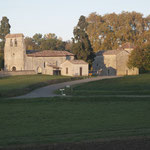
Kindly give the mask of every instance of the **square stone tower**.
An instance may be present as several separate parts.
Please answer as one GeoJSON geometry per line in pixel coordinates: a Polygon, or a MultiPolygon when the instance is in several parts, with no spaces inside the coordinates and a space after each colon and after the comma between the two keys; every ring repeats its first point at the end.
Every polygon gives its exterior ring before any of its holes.
{"type": "Polygon", "coordinates": [[[4,51],[4,69],[7,71],[20,71],[25,69],[26,51],[24,39],[24,35],[22,34],[7,34],[5,38],[6,38],[5,46],[4,51]]]}

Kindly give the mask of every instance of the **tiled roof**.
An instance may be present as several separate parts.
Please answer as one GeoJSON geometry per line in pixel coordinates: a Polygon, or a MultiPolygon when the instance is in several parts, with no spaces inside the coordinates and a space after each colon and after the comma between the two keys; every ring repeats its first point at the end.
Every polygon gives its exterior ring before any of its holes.
{"type": "Polygon", "coordinates": [[[69,56],[73,56],[75,55],[67,51],[63,51],[51,50],[43,50],[45,51],[33,52],[31,54],[27,54],[27,56],[32,57],[58,57],[69,56]]]}
{"type": "Polygon", "coordinates": [[[25,36],[21,33],[19,34],[8,34],[7,33],[6,38],[15,38],[19,37],[23,37],[25,36]]]}
{"type": "Polygon", "coordinates": [[[61,69],[62,68],[55,65],[47,65],[50,67],[57,69],[61,69]]]}
{"type": "Polygon", "coordinates": [[[102,50],[104,51],[99,51],[97,54],[97,56],[102,55],[116,55],[123,51],[124,50],[102,50]]]}
{"type": "Polygon", "coordinates": [[[71,62],[73,64],[88,64],[88,63],[82,60],[69,60],[69,62],[71,62]]]}

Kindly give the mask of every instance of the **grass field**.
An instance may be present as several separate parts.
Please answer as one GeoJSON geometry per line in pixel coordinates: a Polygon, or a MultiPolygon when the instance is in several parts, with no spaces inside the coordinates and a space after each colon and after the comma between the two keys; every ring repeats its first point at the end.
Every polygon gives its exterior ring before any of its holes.
{"type": "Polygon", "coordinates": [[[0,78],[0,97],[10,97],[19,95],[27,93],[34,89],[51,84],[55,83],[62,82],[75,79],[75,78],[60,76],[41,75],[40,75],[28,75],[24,76],[14,76],[2,78],[0,78]]]}
{"type": "MultiPolygon", "coordinates": [[[[137,97],[135,98],[115,97],[115,93],[120,95],[125,93],[125,95],[134,94],[141,95],[145,94],[146,95],[150,94],[149,90],[150,88],[150,74],[143,74],[145,75],[122,77],[124,78],[110,79],[88,83],[77,86],[73,88],[73,94],[76,96],[70,97],[56,97],[50,98],[28,99],[8,99],[0,98],[0,148],[22,145],[31,145],[33,144],[38,145],[42,144],[74,142],[91,141],[95,141],[100,139],[123,138],[129,139],[132,147],[132,143],[129,137],[150,137],[150,121],[149,117],[150,111],[150,97],[144,98],[137,97]],[[114,95],[109,97],[101,97],[102,94],[114,95]],[[83,95],[83,97],[77,97],[77,95],[83,95]],[[92,98],[88,95],[94,96],[92,98]],[[93,93],[95,93],[95,98],[93,93]]],[[[14,89],[26,89],[31,83],[31,87],[35,84],[37,88],[37,80],[39,84],[47,82],[50,78],[50,76],[33,76],[33,78],[20,76],[21,77],[15,77],[0,79],[0,89],[3,89],[5,93],[7,90],[11,93],[14,89]]],[[[130,149],[130,145],[128,145],[126,149],[130,149]]],[[[137,140],[139,144],[141,140],[137,140]]],[[[54,82],[57,77],[54,77],[54,82]]],[[[134,145],[137,145],[136,141],[134,145]]],[[[126,145],[120,145],[124,147],[126,145]]],[[[115,150],[121,150],[116,148],[115,150]]],[[[138,150],[140,149],[136,148],[134,149],[138,150]]],[[[144,139],[143,143],[145,143],[144,139]]]]}
{"type": "Polygon", "coordinates": [[[24,100],[0,100],[0,146],[5,146],[27,144],[44,144],[58,142],[69,142],[89,140],[95,140],[101,138],[113,138],[117,137],[140,136],[150,136],[150,121],[149,117],[150,111],[150,103],[149,98],[95,98],[66,98],[57,97],[53,98],[49,98],[24,100]]]}
{"type": "Polygon", "coordinates": [[[72,95],[81,96],[81,95],[85,96],[90,95],[88,96],[97,95],[150,95],[150,74],[141,74],[143,75],[133,76],[126,76],[121,78],[109,79],[102,80],[88,83],[79,85],[74,87],[73,90],[74,91],[69,93],[72,95]]]}

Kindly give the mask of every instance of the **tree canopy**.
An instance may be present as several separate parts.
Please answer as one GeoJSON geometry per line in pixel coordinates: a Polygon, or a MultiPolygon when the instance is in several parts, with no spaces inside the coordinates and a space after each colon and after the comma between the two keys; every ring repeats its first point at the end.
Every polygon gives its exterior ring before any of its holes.
{"type": "Polygon", "coordinates": [[[8,18],[4,16],[3,18],[2,16],[2,19],[0,23],[0,71],[3,67],[4,69],[4,49],[5,41],[5,37],[9,32],[10,34],[10,29],[11,27],[9,23],[9,19],[8,18]]]}
{"type": "Polygon", "coordinates": [[[128,67],[132,69],[132,68],[136,67],[143,70],[149,70],[150,72],[150,43],[144,45],[142,45],[135,48],[131,53],[129,57],[128,63],[128,67]]]}
{"type": "Polygon", "coordinates": [[[75,54],[77,59],[81,59],[86,61],[91,65],[94,58],[94,55],[92,47],[87,33],[86,32],[88,24],[86,20],[85,16],[81,16],[77,25],[74,29],[73,33],[74,35],[73,41],[72,48],[73,53],[75,54]]]}
{"type": "Polygon", "coordinates": [[[9,32],[10,34],[10,29],[11,27],[9,23],[9,19],[8,18],[4,16],[3,18],[2,16],[2,19],[0,23],[0,41],[1,39],[0,44],[0,50],[3,51],[5,42],[5,37],[9,32]]]}
{"type": "Polygon", "coordinates": [[[100,50],[108,50],[115,49],[121,45],[122,43],[129,42],[136,44],[134,45],[139,45],[145,42],[149,39],[150,39],[150,16],[149,16],[145,18],[141,13],[133,12],[123,12],[120,14],[114,14],[116,13],[107,14],[103,16],[99,15],[96,13],[91,13],[86,19],[88,23],[87,29],[87,33],[89,37],[91,44],[93,48],[94,52],[96,52],[100,50]]]}
{"type": "Polygon", "coordinates": [[[39,50],[65,50],[65,46],[66,42],[64,42],[60,39],[62,38],[57,38],[57,37],[54,33],[50,33],[46,34],[43,36],[42,34],[38,33],[36,33],[32,38],[30,37],[26,37],[25,40],[26,48],[29,50],[34,50],[32,49],[39,50]]]}

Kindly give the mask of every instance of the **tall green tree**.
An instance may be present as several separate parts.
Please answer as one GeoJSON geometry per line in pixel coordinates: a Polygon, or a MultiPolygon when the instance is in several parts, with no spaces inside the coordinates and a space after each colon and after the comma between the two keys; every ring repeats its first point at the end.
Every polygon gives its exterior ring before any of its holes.
{"type": "Polygon", "coordinates": [[[9,32],[10,34],[10,29],[11,27],[9,23],[9,19],[6,17],[2,17],[2,19],[0,23],[0,69],[3,69],[4,67],[4,49],[5,41],[5,37],[9,32]]]}
{"type": "Polygon", "coordinates": [[[0,25],[0,41],[1,39],[0,46],[0,50],[2,50],[3,52],[5,41],[5,37],[9,32],[10,34],[10,29],[11,27],[9,23],[9,19],[6,17],[2,17],[2,19],[0,25]]]}
{"type": "Polygon", "coordinates": [[[129,57],[128,63],[128,67],[131,68],[137,67],[138,68],[142,70],[146,70],[150,71],[150,43],[149,43],[147,44],[146,44],[136,47],[136,49],[132,51],[129,57]]]}
{"type": "Polygon", "coordinates": [[[86,20],[85,16],[81,16],[77,25],[74,29],[73,33],[74,35],[73,41],[72,48],[73,53],[75,54],[77,59],[82,59],[88,62],[90,65],[90,67],[94,58],[94,54],[90,41],[88,37],[88,34],[86,32],[88,24],[86,20]]]}

